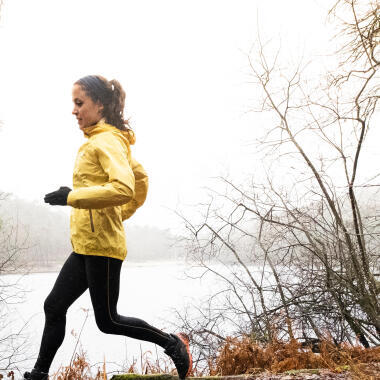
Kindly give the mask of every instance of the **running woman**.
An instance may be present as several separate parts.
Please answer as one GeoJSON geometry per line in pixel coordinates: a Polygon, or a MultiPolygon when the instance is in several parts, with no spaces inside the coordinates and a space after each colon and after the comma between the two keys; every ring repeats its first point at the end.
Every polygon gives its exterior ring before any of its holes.
{"type": "Polygon", "coordinates": [[[61,187],[56,191],[46,194],[44,200],[51,205],[71,206],[70,231],[73,251],[64,264],[50,293],[44,302],[45,324],[38,358],[32,371],[24,373],[24,379],[39,380],[47,380],[50,366],[57,351],[64,339],[67,309],[89,288],[97,326],[103,333],[121,335],[154,343],[164,348],[175,364],[180,379],[184,379],[191,372],[192,358],[189,349],[189,339],[185,333],[168,334],[140,319],[119,315],[117,311],[121,267],[127,252],[126,247],[125,234],[122,222],[133,214],[145,202],[148,186],[148,178],[142,166],[132,157],[130,146],[135,143],[135,136],[124,117],[125,93],[117,79],[109,81],[101,76],[90,75],[80,79],[74,84],[72,93],[73,113],[87,140],[80,148],[75,163],[73,175],[73,190],[67,187],[61,187]]]}

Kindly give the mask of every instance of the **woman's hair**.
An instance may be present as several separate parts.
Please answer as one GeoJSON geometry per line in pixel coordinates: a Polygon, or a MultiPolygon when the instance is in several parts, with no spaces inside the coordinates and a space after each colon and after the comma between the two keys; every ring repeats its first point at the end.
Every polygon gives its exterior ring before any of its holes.
{"type": "Polygon", "coordinates": [[[123,131],[127,131],[134,134],[129,126],[128,120],[124,120],[125,92],[118,81],[114,79],[109,81],[104,77],[97,75],[90,75],[81,78],[74,83],[80,85],[85,92],[95,103],[100,102],[104,107],[102,115],[107,123],[112,125],[123,131]]]}

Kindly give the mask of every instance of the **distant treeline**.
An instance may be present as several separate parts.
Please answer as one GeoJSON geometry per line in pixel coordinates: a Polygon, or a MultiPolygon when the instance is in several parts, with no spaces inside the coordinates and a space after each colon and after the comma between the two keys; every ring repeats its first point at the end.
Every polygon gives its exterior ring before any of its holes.
{"type": "MultiPolygon", "coordinates": [[[[63,263],[72,250],[70,239],[70,215],[61,209],[21,199],[9,195],[0,199],[0,229],[8,231],[13,240],[13,245],[18,246],[20,250],[18,257],[20,264],[32,265],[35,269],[53,269],[63,263]]],[[[138,262],[157,260],[175,260],[185,256],[178,247],[174,248],[175,237],[170,231],[148,226],[125,226],[128,250],[128,260],[138,262]]]]}

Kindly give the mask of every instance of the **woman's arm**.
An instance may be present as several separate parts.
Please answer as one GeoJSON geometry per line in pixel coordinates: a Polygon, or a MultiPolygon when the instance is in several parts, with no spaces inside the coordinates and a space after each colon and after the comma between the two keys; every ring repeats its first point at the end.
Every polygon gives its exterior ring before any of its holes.
{"type": "Polygon", "coordinates": [[[131,166],[135,179],[135,195],[133,199],[127,203],[122,206],[122,219],[123,221],[129,218],[134,214],[137,209],[143,205],[145,201],[147,196],[148,186],[148,178],[147,174],[141,164],[136,161],[133,157],[131,161],[131,166]]]}
{"type": "Polygon", "coordinates": [[[119,138],[110,133],[105,133],[92,142],[93,153],[97,158],[99,163],[104,171],[108,176],[108,180],[105,184],[79,188],[72,191],[68,194],[67,204],[75,208],[94,209],[98,209],[113,206],[117,206],[122,205],[132,200],[135,196],[135,176],[129,163],[126,150],[119,138]]]}

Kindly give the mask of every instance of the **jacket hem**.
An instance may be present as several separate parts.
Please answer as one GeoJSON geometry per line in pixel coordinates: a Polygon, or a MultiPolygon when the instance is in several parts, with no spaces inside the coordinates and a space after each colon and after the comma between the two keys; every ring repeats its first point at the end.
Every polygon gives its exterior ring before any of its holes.
{"type": "Polygon", "coordinates": [[[73,247],[74,252],[78,254],[85,255],[90,256],[88,255],[95,256],[99,256],[108,257],[121,260],[122,261],[124,261],[126,257],[127,253],[126,251],[124,255],[123,255],[112,253],[107,253],[99,251],[95,251],[91,250],[92,251],[87,251],[83,249],[73,247]]]}

